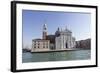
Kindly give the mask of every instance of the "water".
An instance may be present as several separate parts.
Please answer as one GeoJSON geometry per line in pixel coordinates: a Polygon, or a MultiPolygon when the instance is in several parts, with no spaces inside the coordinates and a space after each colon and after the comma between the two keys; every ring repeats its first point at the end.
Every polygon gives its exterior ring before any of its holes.
{"type": "Polygon", "coordinates": [[[75,60],[84,60],[92,58],[91,57],[91,50],[78,50],[76,51],[69,51],[61,52],[57,52],[43,53],[34,53],[26,52],[22,54],[22,61],[23,63],[32,62],[41,62],[54,61],[62,61],[75,60]]]}

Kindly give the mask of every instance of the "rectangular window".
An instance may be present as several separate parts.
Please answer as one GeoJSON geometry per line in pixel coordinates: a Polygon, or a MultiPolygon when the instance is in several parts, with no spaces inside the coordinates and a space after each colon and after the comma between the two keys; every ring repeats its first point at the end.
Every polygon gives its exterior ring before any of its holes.
{"type": "Polygon", "coordinates": [[[43,42],[43,48],[45,48],[45,42],[43,42]]]}
{"type": "Polygon", "coordinates": [[[47,47],[48,49],[48,44],[47,47]]]}
{"type": "Polygon", "coordinates": [[[33,42],[36,43],[36,41],[33,42]]]}
{"type": "Polygon", "coordinates": [[[36,46],[33,47],[36,48],[36,46]]]}

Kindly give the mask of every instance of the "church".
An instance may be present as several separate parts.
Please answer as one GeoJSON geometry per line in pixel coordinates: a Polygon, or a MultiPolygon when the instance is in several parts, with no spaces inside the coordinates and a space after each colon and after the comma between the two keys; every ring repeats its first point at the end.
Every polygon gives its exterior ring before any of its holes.
{"type": "Polygon", "coordinates": [[[58,50],[65,50],[73,48],[75,48],[75,44],[76,46],[75,42],[75,38],[72,36],[72,32],[66,28],[67,29],[62,29],[58,28],[54,34],[55,35],[48,35],[47,29],[47,25],[45,23],[43,26],[42,37],[42,39],[39,38],[35,39],[32,40],[32,47],[31,52],[39,51],[43,51],[58,50]]]}
{"type": "Polygon", "coordinates": [[[59,49],[66,49],[69,48],[67,49],[74,48],[75,48],[75,39],[76,38],[72,37],[72,32],[69,30],[67,28],[62,30],[62,28],[60,31],[59,27],[55,34],[56,38],[55,36],[55,45],[56,47],[54,48],[59,49]]]}

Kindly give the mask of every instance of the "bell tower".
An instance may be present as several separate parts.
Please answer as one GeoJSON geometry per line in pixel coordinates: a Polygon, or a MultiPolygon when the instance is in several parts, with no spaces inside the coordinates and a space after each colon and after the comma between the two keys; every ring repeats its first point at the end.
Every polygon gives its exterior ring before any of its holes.
{"type": "Polygon", "coordinates": [[[42,38],[45,39],[46,39],[47,33],[47,27],[45,23],[43,26],[43,31],[42,38]]]}

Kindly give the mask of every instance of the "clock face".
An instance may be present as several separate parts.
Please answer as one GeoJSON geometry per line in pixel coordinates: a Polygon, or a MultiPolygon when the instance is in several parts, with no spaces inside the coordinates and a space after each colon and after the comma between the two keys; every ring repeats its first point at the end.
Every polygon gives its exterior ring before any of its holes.
{"type": "Polygon", "coordinates": [[[44,24],[43,27],[43,32],[46,32],[47,28],[46,29],[46,24],[44,24]]]}

